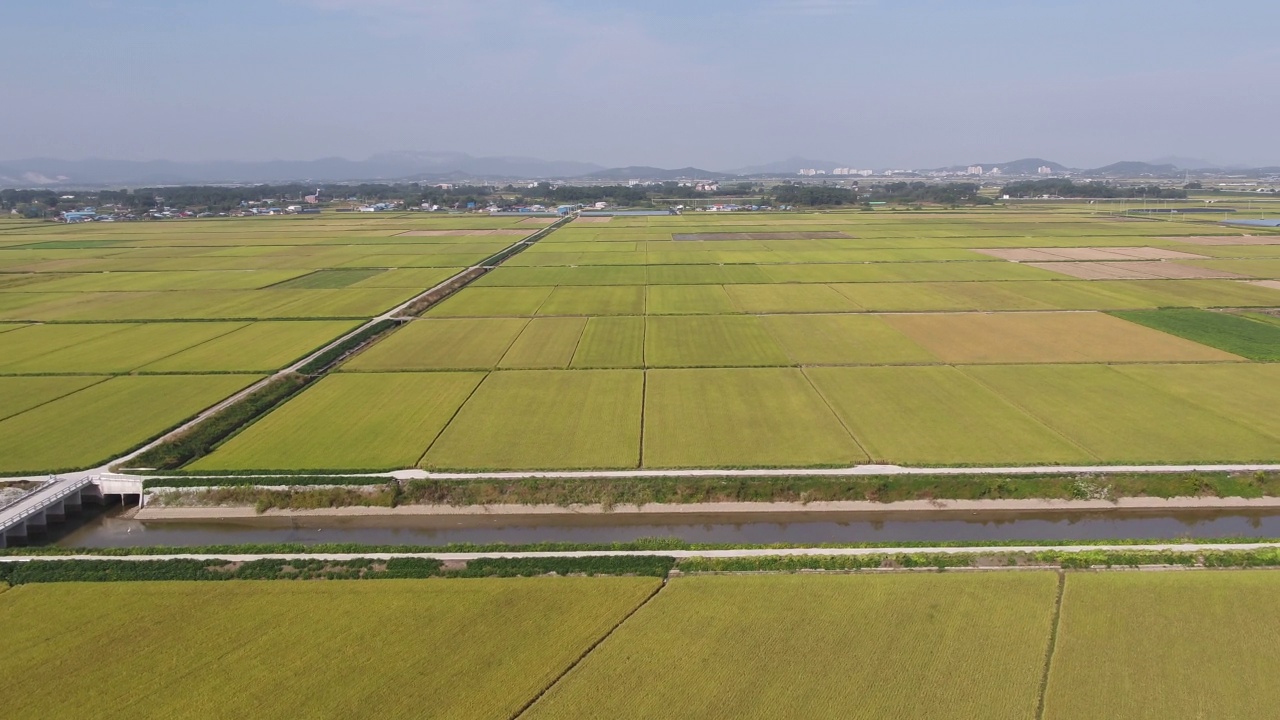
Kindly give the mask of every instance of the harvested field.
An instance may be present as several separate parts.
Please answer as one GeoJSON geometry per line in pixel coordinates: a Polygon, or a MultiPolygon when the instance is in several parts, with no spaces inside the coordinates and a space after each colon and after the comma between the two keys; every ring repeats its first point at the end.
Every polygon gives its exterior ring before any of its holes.
{"type": "Polygon", "coordinates": [[[350,718],[403,717],[428,712],[434,718],[509,717],[519,710],[654,591],[660,581],[653,578],[504,578],[481,579],[296,582],[282,581],[76,583],[28,584],[0,594],[0,628],[9,646],[0,663],[6,678],[6,699],[43,717],[84,717],[88,708],[98,718],[252,717],[257,718],[339,717],[350,718]],[[27,668],[54,666],[67,682],[60,686],[27,668]],[[139,695],[135,680],[142,676],[164,691],[139,695]],[[317,633],[317,618],[324,618],[327,631],[317,633]],[[353,668],[377,668],[377,672],[353,672],[353,668]]]}
{"type": "Polygon", "coordinates": [[[958,364],[1047,362],[1052,363],[1088,362],[1239,361],[1240,357],[1214,348],[1122,321],[1106,314],[1089,312],[1023,313],[902,314],[883,316],[884,321],[945,362],[958,364]]]}
{"type": "MultiPolygon", "coordinates": [[[[1230,273],[1243,277],[1266,278],[1280,278],[1280,259],[1255,257],[1257,258],[1223,259],[1208,259],[1185,263],[1191,266],[1230,273]]],[[[1279,250],[1280,246],[1272,246],[1279,250]]]]}
{"type": "Polygon", "coordinates": [[[482,373],[437,373],[385,373],[367,374],[345,373],[327,377],[235,436],[213,452],[190,466],[197,470],[273,470],[278,469],[347,470],[396,469],[413,466],[484,377],[482,373]]]}
{"type": "Polygon", "coordinates": [[[1218,269],[1192,266],[1175,262],[1155,261],[1138,261],[1122,263],[1106,263],[1112,267],[1122,267],[1131,268],[1158,278],[1175,279],[1232,278],[1240,278],[1245,276],[1239,274],[1218,269]]]}
{"type": "Polygon", "coordinates": [[[676,578],[529,709],[529,718],[844,718],[1023,719],[1033,717],[1052,624],[1056,579],[1052,573],[990,573],[979,575],[779,575],[676,578]],[[966,672],[938,671],[963,666],[966,672]]]}
{"type": "Polygon", "coordinates": [[[847,465],[868,460],[817,392],[798,369],[745,369],[649,370],[645,398],[643,466],[648,467],[721,467],[847,465]]]}
{"type": "Polygon", "coordinates": [[[1157,276],[1130,266],[1138,263],[1124,263],[1110,264],[1098,262],[1063,262],[1045,263],[1031,262],[1026,265],[1084,280],[1118,280],[1153,279],[1157,276]]]}
{"type": "Polygon", "coordinates": [[[1245,276],[1226,271],[1162,261],[1126,261],[1124,262],[1078,262],[1026,263],[1027,266],[1043,269],[1086,280],[1141,279],[1195,279],[1218,278],[1239,278],[1245,276]]]}
{"type": "Polygon", "coordinates": [[[1280,572],[1257,571],[1166,573],[1080,573],[1067,576],[1061,618],[1047,684],[1044,717],[1049,720],[1105,717],[1116,720],[1159,718],[1260,718],[1272,716],[1280,697],[1273,670],[1280,662],[1280,626],[1275,621],[1272,599],[1280,588],[1280,572]]]}
{"type": "Polygon", "coordinates": [[[639,463],[644,377],[640,370],[533,370],[491,373],[423,457],[422,467],[438,469],[557,469],[636,467],[639,463]]]}
{"type": "Polygon", "coordinates": [[[1020,248],[976,249],[976,252],[1013,262],[1097,261],[1158,260],[1171,259],[1197,259],[1205,256],[1166,248],[1142,247],[1072,247],[1068,248],[1020,248]]]}

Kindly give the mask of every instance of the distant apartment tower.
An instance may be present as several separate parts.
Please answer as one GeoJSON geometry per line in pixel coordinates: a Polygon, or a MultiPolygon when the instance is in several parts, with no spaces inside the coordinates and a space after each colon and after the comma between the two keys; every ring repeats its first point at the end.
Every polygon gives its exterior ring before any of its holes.
{"type": "Polygon", "coordinates": [[[798,171],[798,175],[805,176],[813,176],[818,174],[818,171],[815,169],[802,169],[798,171]]]}
{"type": "Polygon", "coordinates": [[[979,176],[984,174],[984,168],[979,165],[975,165],[967,167],[966,174],[971,175],[979,175],[979,176]]]}
{"type": "Polygon", "coordinates": [[[1051,167],[1047,166],[1038,166],[1036,173],[1042,175],[1047,175],[1052,174],[1053,171],[1051,167]]]}

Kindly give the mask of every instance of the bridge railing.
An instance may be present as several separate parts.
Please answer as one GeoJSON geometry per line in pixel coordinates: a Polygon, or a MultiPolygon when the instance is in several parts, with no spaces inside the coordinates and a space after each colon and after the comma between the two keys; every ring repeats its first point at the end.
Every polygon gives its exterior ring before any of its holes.
{"type": "Polygon", "coordinates": [[[91,484],[91,478],[83,477],[71,480],[56,479],[0,507],[0,533],[5,533],[11,528],[24,522],[31,516],[65,499],[65,498],[91,484]]]}

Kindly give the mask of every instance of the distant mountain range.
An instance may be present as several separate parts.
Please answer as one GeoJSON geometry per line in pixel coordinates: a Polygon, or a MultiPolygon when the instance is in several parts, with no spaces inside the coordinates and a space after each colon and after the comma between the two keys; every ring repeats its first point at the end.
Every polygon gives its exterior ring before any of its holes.
{"type": "MultiPolygon", "coordinates": [[[[394,152],[377,154],[359,162],[336,157],[305,161],[212,161],[208,162],[132,161],[95,159],[69,161],[49,158],[0,161],[0,187],[48,188],[153,186],[195,184],[236,184],[302,182],[480,181],[569,180],[604,182],[731,179],[740,177],[791,176],[805,168],[829,173],[840,167],[858,168],[857,164],[799,157],[722,172],[691,167],[672,169],[644,166],[610,168],[590,163],[507,156],[479,157],[457,152],[394,152]]],[[[1126,161],[1084,171],[1040,158],[1027,158],[1001,163],[975,163],[988,172],[997,167],[1003,175],[1036,175],[1039,167],[1048,167],[1053,174],[1070,173],[1087,177],[1172,177],[1183,173],[1213,170],[1260,174],[1277,173],[1276,167],[1261,168],[1219,167],[1202,160],[1172,156],[1148,162],[1126,161]]],[[[935,172],[963,172],[970,166],[955,166],[931,169],[935,172]]]]}
{"type": "Polygon", "coordinates": [[[308,161],[214,161],[210,162],[130,161],[93,159],[74,161],[40,158],[0,162],[0,187],[31,187],[120,184],[134,186],[209,183],[248,183],[373,181],[484,178],[535,178],[576,177],[604,170],[602,165],[569,161],[550,161],[521,157],[476,157],[462,153],[399,152],[378,154],[360,162],[335,157],[308,161]]]}
{"type": "Polygon", "coordinates": [[[721,179],[734,176],[734,174],[717,172],[688,167],[671,170],[646,166],[630,166],[626,167],[601,170],[580,176],[583,180],[618,181],[639,180],[689,180],[698,179],[702,180],[721,179]]]}

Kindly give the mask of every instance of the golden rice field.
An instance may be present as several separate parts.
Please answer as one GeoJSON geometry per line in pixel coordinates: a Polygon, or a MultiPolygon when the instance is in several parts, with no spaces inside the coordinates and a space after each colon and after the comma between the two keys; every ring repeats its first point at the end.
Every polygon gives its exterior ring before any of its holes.
{"type": "Polygon", "coordinates": [[[389,580],[55,583],[0,587],[0,631],[6,639],[0,700],[32,717],[407,717],[524,718],[932,718],[1240,720],[1269,717],[1278,700],[1273,670],[1280,661],[1280,629],[1271,602],[1280,586],[1280,573],[1270,569],[1177,572],[1091,571],[710,575],[657,578],[591,577],[389,580]]]}
{"type": "Polygon", "coordinates": [[[321,718],[507,718],[522,708],[654,591],[660,581],[653,578],[514,578],[498,580],[402,580],[299,582],[280,581],[65,583],[23,585],[0,594],[0,631],[7,649],[0,657],[0,701],[28,717],[168,718],[186,717],[321,718]]]}
{"type": "MultiPolygon", "coordinates": [[[[845,466],[867,462],[922,466],[1280,462],[1280,429],[1269,407],[1280,340],[1280,288],[1273,284],[1280,248],[1256,233],[1196,220],[1137,221],[1069,206],[919,212],[713,213],[580,219],[570,222],[348,360],[328,377],[249,425],[189,470],[532,470],[845,466]]],[[[97,419],[94,387],[115,377],[189,377],[193,386],[219,387],[217,374],[269,374],[543,226],[512,217],[409,214],[102,225],[0,224],[0,382],[60,378],[0,401],[0,422],[29,433],[78,436],[68,447],[0,461],[0,473],[37,472],[100,462],[201,409],[196,400],[133,432],[107,431],[97,419]]],[[[132,394],[119,400],[125,417],[154,415],[132,394]]]]}
{"type": "Polygon", "coordinates": [[[675,580],[529,709],[528,718],[891,718],[1033,718],[1050,635],[1057,584],[1056,575],[1046,572],[963,575],[830,576],[779,575],[680,578],[675,580]]]}

